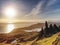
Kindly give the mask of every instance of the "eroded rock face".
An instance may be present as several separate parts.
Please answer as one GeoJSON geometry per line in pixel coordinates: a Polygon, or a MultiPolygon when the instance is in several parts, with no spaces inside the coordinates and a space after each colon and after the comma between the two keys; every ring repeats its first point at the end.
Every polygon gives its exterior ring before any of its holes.
{"type": "Polygon", "coordinates": [[[53,41],[53,45],[60,45],[60,35],[58,35],[58,36],[54,42],[53,41]]]}

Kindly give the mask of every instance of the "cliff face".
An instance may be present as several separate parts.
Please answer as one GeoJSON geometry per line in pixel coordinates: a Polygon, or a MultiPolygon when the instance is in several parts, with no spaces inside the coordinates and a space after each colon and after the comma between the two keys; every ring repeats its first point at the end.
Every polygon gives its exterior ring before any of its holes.
{"type": "Polygon", "coordinates": [[[14,29],[10,34],[16,33],[14,34],[18,33],[22,33],[23,32],[24,34],[24,30],[32,30],[38,28],[40,28],[44,26],[44,23],[39,23],[26,27],[14,29]]]}
{"type": "Polygon", "coordinates": [[[0,34],[0,39],[3,40],[1,42],[5,41],[6,40],[12,40],[16,37],[25,39],[26,40],[31,38],[32,37],[36,36],[38,33],[39,32],[26,32],[23,30],[33,30],[34,29],[43,27],[45,25],[42,23],[36,23],[38,24],[34,24],[30,26],[21,28],[14,29],[13,31],[7,34],[0,34]],[[1,39],[1,38],[2,38],[3,39],[1,39]]]}

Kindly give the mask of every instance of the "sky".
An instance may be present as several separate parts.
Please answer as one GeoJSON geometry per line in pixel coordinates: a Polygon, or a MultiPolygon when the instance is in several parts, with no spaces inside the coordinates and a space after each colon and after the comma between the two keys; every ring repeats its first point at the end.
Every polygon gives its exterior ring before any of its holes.
{"type": "Polygon", "coordinates": [[[0,21],[1,19],[0,23],[2,20],[2,22],[6,22],[11,21],[9,22],[14,21],[25,21],[30,22],[30,21],[34,22],[38,22],[51,21],[59,22],[60,20],[60,0],[0,0],[0,21]],[[10,18],[10,19],[6,17],[7,16],[3,14],[4,7],[5,8],[10,5],[10,6],[14,6],[15,10],[16,8],[17,14],[14,18],[10,18]]]}

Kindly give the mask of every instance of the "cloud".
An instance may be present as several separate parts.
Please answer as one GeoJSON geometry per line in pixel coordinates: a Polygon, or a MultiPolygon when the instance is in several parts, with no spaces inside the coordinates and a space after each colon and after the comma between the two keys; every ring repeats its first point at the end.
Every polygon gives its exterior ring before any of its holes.
{"type": "Polygon", "coordinates": [[[31,10],[32,11],[23,17],[27,20],[28,18],[28,20],[32,20],[35,21],[36,20],[41,22],[42,20],[42,22],[48,20],[46,21],[50,20],[51,16],[50,15],[51,11],[54,12],[56,10],[52,11],[53,10],[49,7],[54,4],[55,4],[56,0],[42,0],[31,10]],[[47,14],[48,14],[48,15],[47,16],[47,14]]]}
{"type": "Polygon", "coordinates": [[[32,9],[30,13],[25,16],[37,15],[39,12],[40,14],[41,7],[43,3],[44,2],[40,2],[35,6],[36,7],[32,9]]]}
{"type": "Polygon", "coordinates": [[[44,9],[46,13],[46,10],[50,11],[51,10],[50,6],[54,4],[56,1],[57,0],[43,0],[41,1],[35,6],[36,7],[32,9],[30,13],[25,16],[28,16],[35,15],[33,16],[37,15],[41,15],[42,13],[43,11],[44,13],[44,9]],[[50,9],[49,10],[49,8],[50,8],[50,9]]]}
{"type": "Polygon", "coordinates": [[[49,0],[47,6],[50,6],[56,2],[58,0],[49,0]]]}
{"type": "MultiPolygon", "coordinates": [[[[54,5],[55,4],[57,0],[42,0],[35,6],[36,7],[32,9],[31,12],[24,16],[28,19],[36,20],[37,19],[38,20],[40,21],[44,20],[42,21],[47,20],[52,20],[50,18],[54,15],[52,14],[53,12],[56,13],[53,11],[56,11],[56,8],[55,10],[51,8],[53,4],[54,5]],[[47,16],[47,14],[48,14],[48,15],[47,16]],[[50,16],[50,14],[51,14],[51,15],[50,16]],[[39,20],[39,19],[40,19],[41,20],[39,20]]],[[[54,17],[54,19],[55,19],[55,18],[54,17]]]]}

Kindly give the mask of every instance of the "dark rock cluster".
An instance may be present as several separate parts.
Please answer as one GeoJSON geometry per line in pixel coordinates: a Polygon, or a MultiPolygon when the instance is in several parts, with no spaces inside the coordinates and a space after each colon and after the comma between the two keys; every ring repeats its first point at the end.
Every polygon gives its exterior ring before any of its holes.
{"type": "Polygon", "coordinates": [[[42,26],[42,28],[38,35],[38,40],[45,37],[49,37],[52,36],[52,35],[57,33],[60,32],[60,25],[58,26],[55,24],[51,25],[53,24],[48,25],[47,20],[45,23],[45,27],[44,30],[42,26]]]}

